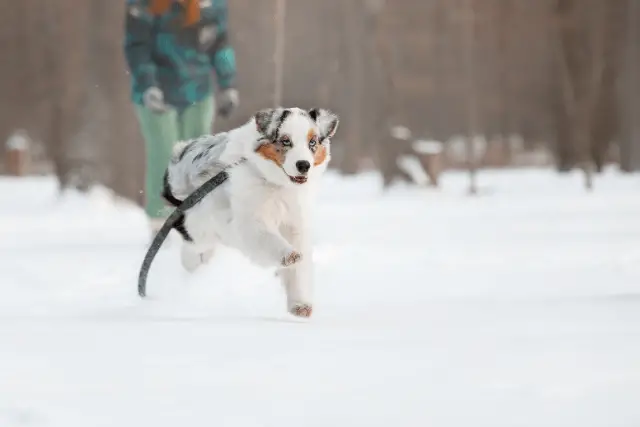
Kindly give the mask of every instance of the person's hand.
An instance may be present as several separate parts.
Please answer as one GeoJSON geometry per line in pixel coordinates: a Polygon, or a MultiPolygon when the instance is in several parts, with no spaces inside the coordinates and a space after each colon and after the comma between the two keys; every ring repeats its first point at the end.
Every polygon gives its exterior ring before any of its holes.
{"type": "Polygon", "coordinates": [[[157,87],[150,87],[144,92],[143,96],[143,100],[144,106],[153,112],[158,113],[164,113],[170,109],[164,101],[164,95],[161,89],[157,87]]]}
{"type": "Polygon", "coordinates": [[[218,107],[218,114],[223,117],[227,117],[238,107],[239,103],[239,94],[237,90],[233,88],[229,88],[220,92],[217,98],[216,103],[218,107]]]}

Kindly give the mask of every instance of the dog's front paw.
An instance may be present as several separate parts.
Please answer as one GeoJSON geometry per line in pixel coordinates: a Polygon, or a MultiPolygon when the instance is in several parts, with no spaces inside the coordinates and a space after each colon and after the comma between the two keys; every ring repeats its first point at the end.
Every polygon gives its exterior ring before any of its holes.
{"type": "Polygon", "coordinates": [[[292,306],[291,306],[289,310],[290,314],[294,315],[298,317],[309,318],[312,314],[312,306],[309,304],[301,303],[297,303],[292,306]]]}
{"type": "Polygon", "coordinates": [[[283,257],[281,261],[281,265],[284,267],[289,267],[296,263],[297,263],[302,259],[302,255],[298,252],[296,251],[292,251],[283,257]]]}

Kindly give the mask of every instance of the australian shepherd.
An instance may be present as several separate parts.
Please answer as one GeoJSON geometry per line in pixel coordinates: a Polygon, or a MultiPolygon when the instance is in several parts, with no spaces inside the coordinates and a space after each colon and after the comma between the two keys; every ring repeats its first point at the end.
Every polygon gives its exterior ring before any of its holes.
{"type": "Polygon", "coordinates": [[[311,235],[311,206],[314,190],[330,159],[330,140],[336,132],[339,122],[337,115],[325,109],[274,108],[259,111],[243,125],[230,131],[179,142],[175,146],[165,176],[163,197],[171,204],[176,206],[203,183],[223,169],[228,168],[229,179],[187,212],[176,228],[182,236],[181,261],[186,270],[193,271],[211,259],[217,246],[221,244],[237,249],[253,262],[263,267],[275,267],[286,293],[288,311],[296,316],[309,317],[312,312],[313,273],[311,235]]]}

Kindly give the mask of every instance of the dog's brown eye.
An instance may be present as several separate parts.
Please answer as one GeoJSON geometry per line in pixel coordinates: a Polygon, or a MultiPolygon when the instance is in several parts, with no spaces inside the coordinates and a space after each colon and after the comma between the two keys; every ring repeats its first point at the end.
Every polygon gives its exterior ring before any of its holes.
{"type": "Polygon", "coordinates": [[[291,146],[291,141],[289,137],[285,136],[284,136],[280,138],[280,143],[284,146],[291,146]]]}

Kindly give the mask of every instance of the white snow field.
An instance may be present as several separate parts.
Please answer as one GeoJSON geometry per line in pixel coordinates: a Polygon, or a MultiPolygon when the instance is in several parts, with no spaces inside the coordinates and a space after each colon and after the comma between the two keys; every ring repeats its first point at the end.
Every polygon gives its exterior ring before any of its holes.
{"type": "Polygon", "coordinates": [[[212,264],[190,277],[179,268],[177,235],[159,254],[148,278],[149,300],[141,300],[136,293],[137,271],[149,238],[141,209],[112,203],[101,190],[84,197],[70,192],[59,199],[52,178],[0,179],[0,426],[111,427],[287,427],[394,426],[415,427],[640,427],[640,176],[622,177],[612,170],[597,179],[594,194],[584,193],[579,174],[564,177],[542,170],[480,172],[483,193],[474,199],[465,196],[466,176],[456,173],[445,174],[440,191],[399,186],[382,195],[376,174],[347,178],[330,174],[323,183],[316,220],[317,300],[310,321],[296,320],[284,312],[282,291],[271,271],[253,267],[236,252],[222,250],[212,264]]]}

